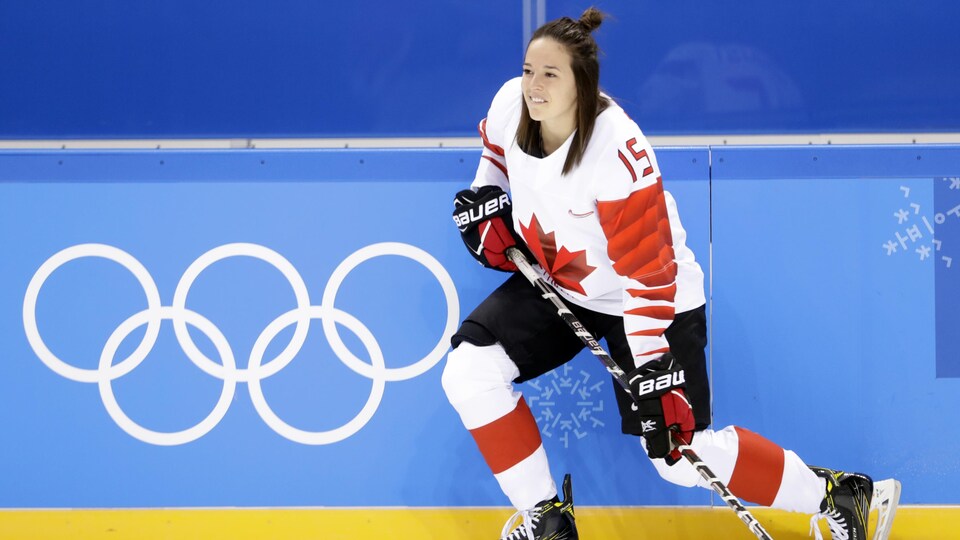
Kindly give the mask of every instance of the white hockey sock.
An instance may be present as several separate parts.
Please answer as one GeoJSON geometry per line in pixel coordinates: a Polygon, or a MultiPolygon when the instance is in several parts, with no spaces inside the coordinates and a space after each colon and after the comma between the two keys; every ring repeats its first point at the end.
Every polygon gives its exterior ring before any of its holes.
{"type": "Polygon", "coordinates": [[[780,509],[811,514],[818,513],[825,494],[825,479],[818,477],[793,451],[785,450],[785,464],[782,483],[776,498],[771,506],[780,509]]]}
{"type": "Polygon", "coordinates": [[[500,345],[480,347],[464,342],[449,354],[442,378],[442,383],[449,400],[476,441],[479,449],[511,503],[518,509],[529,509],[541,501],[553,497],[557,492],[535,420],[522,396],[513,387],[512,382],[520,372],[500,345]]]}
{"type": "MultiPolygon", "coordinates": [[[[825,491],[824,481],[815,475],[794,452],[783,449],[774,443],[748,430],[733,426],[729,426],[721,431],[706,430],[696,433],[691,447],[717,476],[736,496],[746,501],[784,510],[807,513],[817,513],[825,491]]],[[[683,460],[670,467],[661,459],[652,461],[663,478],[678,485],[689,486],[698,485],[707,489],[712,488],[687,461],[683,460]]]]}

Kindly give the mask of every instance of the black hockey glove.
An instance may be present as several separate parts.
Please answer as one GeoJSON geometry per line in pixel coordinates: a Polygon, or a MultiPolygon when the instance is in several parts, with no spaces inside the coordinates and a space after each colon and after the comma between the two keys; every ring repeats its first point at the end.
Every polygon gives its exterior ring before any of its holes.
{"type": "Polygon", "coordinates": [[[506,257],[506,250],[514,246],[524,249],[524,244],[514,230],[512,222],[512,206],[508,195],[498,186],[482,186],[475,192],[469,189],[458,192],[455,197],[453,219],[461,234],[464,243],[474,258],[486,267],[509,272],[517,271],[517,266],[506,257]]]}
{"type": "Polygon", "coordinates": [[[693,411],[684,391],[685,385],[684,372],[676,360],[669,352],[657,360],[649,362],[631,372],[627,377],[632,394],[637,401],[635,405],[640,415],[642,428],[642,435],[645,439],[649,458],[664,458],[668,465],[672,465],[681,459],[681,455],[671,442],[671,431],[676,432],[680,439],[687,444],[691,443],[695,422],[693,411]]]}

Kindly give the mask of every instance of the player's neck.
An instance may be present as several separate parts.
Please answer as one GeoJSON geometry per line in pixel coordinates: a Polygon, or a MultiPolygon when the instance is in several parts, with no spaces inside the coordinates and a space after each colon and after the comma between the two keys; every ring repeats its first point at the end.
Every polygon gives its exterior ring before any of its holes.
{"type": "Polygon", "coordinates": [[[550,121],[541,122],[540,129],[542,141],[544,157],[551,154],[561,147],[564,143],[576,129],[576,119],[572,117],[568,119],[554,119],[550,121]]]}

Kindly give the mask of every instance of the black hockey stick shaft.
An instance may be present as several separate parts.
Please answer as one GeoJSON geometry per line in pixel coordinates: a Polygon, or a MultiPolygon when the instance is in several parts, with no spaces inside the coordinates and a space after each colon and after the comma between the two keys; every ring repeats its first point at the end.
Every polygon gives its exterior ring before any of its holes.
{"type": "MultiPolygon", "coordinates": [[[[533,268],[524,254],[516,248],[508,248],[506,255],[531,283],[541,291],[543,297],[551,302],[557,310],[558,314],[590,350],[603,364],[608,371],[631,398],[636,401],[627,381],[625,373],[608,354],[589,331],[567,307],[557,294],[533,268]]],[[[773,540],[756,519],[717,477],[699,457],[693,449],[679,438],[675,432],[671,431],[672,442],[680,452],[702,477],[760,540],[773,540]]]]}

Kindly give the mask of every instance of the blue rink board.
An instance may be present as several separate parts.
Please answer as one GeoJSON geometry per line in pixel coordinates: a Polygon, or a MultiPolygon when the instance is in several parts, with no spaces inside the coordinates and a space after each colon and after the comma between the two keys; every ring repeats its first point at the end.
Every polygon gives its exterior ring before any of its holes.
{"type": "Polygon", "coordinates": [[[897,476],[904,484],[902,503],[956,504],[960,464],[956,458],[960,432],[953,417],[960,408],[958,286],[960,282],[960,150],[956,147],[910,147],[715,148],[712,154],[713,270],[713,359],[717,424],[735,422],[764,434],[797,453],[809,463],[863,471],[879,477],[897,476]]]}
{"type": "MultiPolygon", "coordinates": [[[[442,359],[419,376],[384,382],[382,400],[365,424],[348,437],[337,431],[362,411],[375,383],[339,362],[320,320],[312,321],[302,349],[286,367],[261,381],[264,402],[293,432],[263,419],[253,404],[250,382],[240,380],[226,408],[216,406],[226,383],[192,364],[177,341],[171,320],[161,320],[156,343],[139,366],[105,384],[75,381],[43,363],[26,337],[24,307],[31,279],[51,256],[68,248],[103,254],[121,250],[140,263],[156,286],[161,306],[174,306],[174,292],[187,270],[205,254],[233,243],[255,244],[286,260],[302,279],[311,305],[319,307],[334,270],[358,250],[383,242],[404,243],[426,252],[417,261],[398,255],[376,256],[347,271],[333,301],[345,347],[368,363],[370,357],[354,332],[359,324],[368,329],[390,369],[406,367],[427,356],[443,337],[448,311],[441,283],[421,262],[434,259],[455,285],[457,322],[503,279],[503,274],[482,269],[466,254],[450,218],[451,195],[473,178],[478,150],[426,151],[0,152],[0,281],[0,326],[4,375],[0,380],[0,417],[6,433],[0,452],[0,507],[367,506],[482,506],[508,504],[439,387],[442,359]],[[333,443],[311,445],[296,441],[303,431],[327,432],[333,443]],[[223,414],[204,429],[174,438],[158,432],[181,432],[201,423],[214,410],[223,414]],[[118,408],[107,410],[103,396],[113,393],[118,408]],[[111,247],[73,247],[93,243],[111,247]]],[[[585,356],[523,388],[540,420],[555,476],[573,472],[579,503],[594,505],[709,504],[709,492],[672,487],[659,480],[634,439],[620,435],[610,380],[594,359],[585,356]],[[564,395],[549,412],[550,387],[564,395]]],[[[148,306],[144,290],[131,271],[101,256],[74,259],[51,271],[36,294],[36,329],[46,347],[70,366],[95,373],[102,351],[121,323],[148,306]]],[[[183,304],[220,330],[240,369],[247,367],[258,336],[276,319],[296,305],[295,289],[272,264],[247,255],[215,261],[197,274],[183,304]]],[[[706,255],[709,235],[709,162],[706,149],[664,149],[657,152],[668,188],[677,197],[694,249],[706,255]]],[[[220,362],[214,330],[192,327],[188,332],[201,354],[220,362]]],[[[117,347],[116,359],[132,355],[145,336],[145,326],[133,326],[117,347]]],[[[291,326],[280,331],[264,351],[265,362],[279,355],[296,336],[291,326]]]]}
{"type": "MultiPolygon", "coordinates": [[[[423,249],[452,277],[462,318],[504,277],[472,263],[448,220],[450,196],[473,176],[477,150],[422,151],[0,152],[0,239],[7,250],[0,262],[0,319],[6,376],[0,379],[0,416],[10,442],[0,450],[0,507],[357,506],[504,505],[505,500],[439,388],[440,364],[408,380],[386,381],[382,403],[358,432],[330,445],[303,445],[273,430],[254,409],[247,382],[238,382],[231,404],[211,431],[185,444],[161,446],[136,439],[118,426],[103,404],[97,384],[68,380],[43,364],[25,338],[23,308],[28,282],[45,260],[66,247],[95,242],[120,248],[139,260],[155,281],[162,305],[171,306],[180,276],[205,252],[232,242],[257,243],[283,256],[302,277],[312,305],[319,305],[334,269],[355,252],[374,243],[401,242],[423,249]]],[[[667,186],[676,196],[693,247],[705,268],[712,225],[712,346],[716,425],[742,424],[788,447],[810,462],[901,478],[904,504],[956,504],[958,430],[950,419],[960,403],[957,374],[956,268],[941,257],[956,257],[959,149],[944,147],[714,148],[710,189],[707,149],[659,149],[658,156],[667,186]]],[[[562,370],[525,385],[523,391],[539,419],[555,476],[573,472],[581,505],[708,504],[708,492],[671,487],[658,479],[633,441],[618,434],[609,380],[593,359],[584,354],[562,370]],[[549,413],[543,402],[563,393],[549,413]]],[[[346,274],[333,304],[369,328],[391,369],[407,366],[428,354],[441,337],[447,312],[439,281],[420,263],[393,254],[365,261],[346,274]]],[[[73,260],[51,273],[37,297],[37,328],[50,349],[76,367],[94,369],[107,339],[120,323],[147,305],[141,287],[131,273],[103,258],[73,260]]],[[[319,320],[312,323],[302,352],[285,368],[262,382],[265,401],[283,421],[302,430],[330,431],[346,424],[363,408],[373,383],[339,363],[319,320]]],[[[214,408],[224,383],[190,364],[176,340],[170,321],[163,321],[156,346],[140,366],[111,383],[118,403],[131,420],[157,431],[180,431],[200,422],[214,408]]],[[[216,262],[197,275],[185,305],[219,327],[242,368],[263,328],[296,304],[291,287],[271,265],[248,256],[216,262]]],[[[264,356],[274,358],[295,333],[288,327],[272,341],[264,356]]],[[[120,345],[117,357],[130,355],[144,334],[140,326],[120,345]]],[[[365,359],[364,346],[341,325],[347,347],[365,359]]],[[[201,331],[191,330],[202,353],[218,358],[201,331]]]]}

